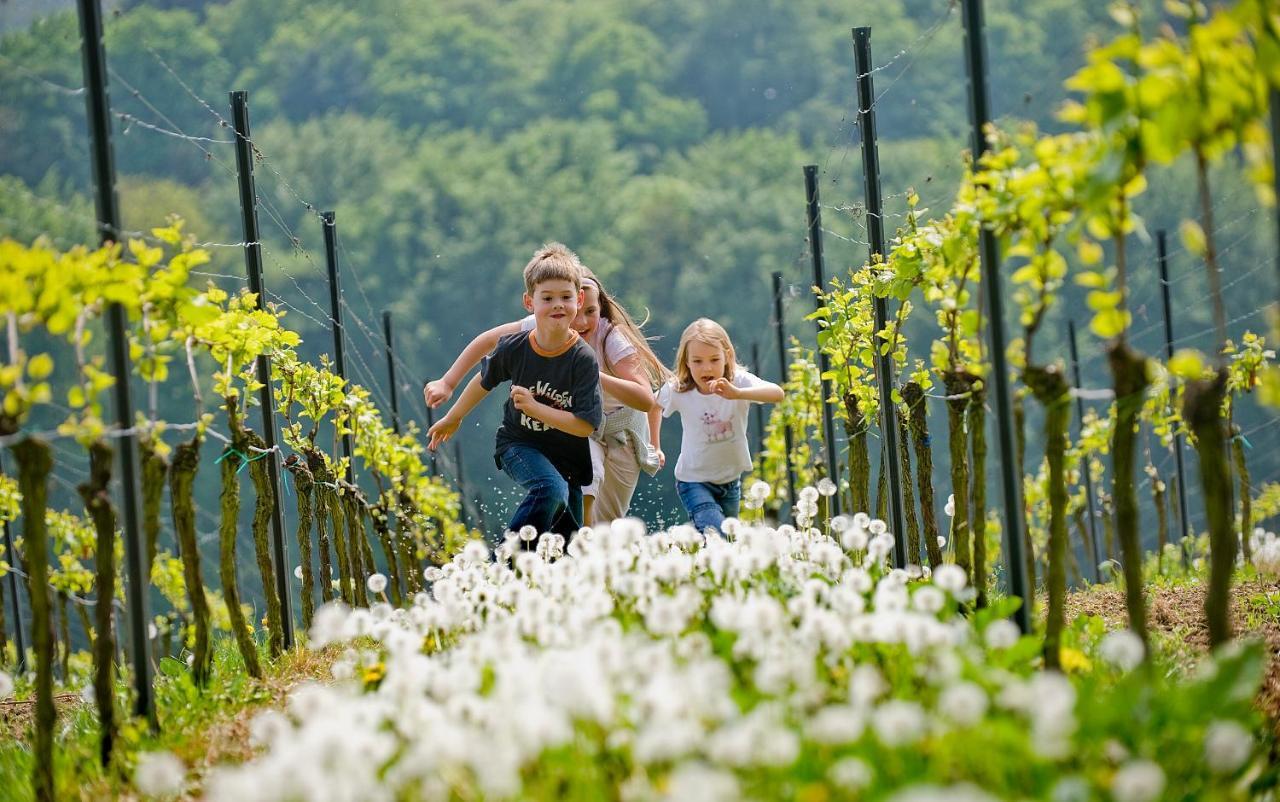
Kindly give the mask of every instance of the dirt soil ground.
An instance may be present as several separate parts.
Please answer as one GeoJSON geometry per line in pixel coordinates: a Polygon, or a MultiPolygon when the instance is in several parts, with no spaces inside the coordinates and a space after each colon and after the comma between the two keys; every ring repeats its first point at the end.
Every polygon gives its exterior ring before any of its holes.
{"type": "MultiPolygon", "coordinates": [[[[1259,709],[1267,716],[1276,735],[1280,738],[1280,616],[1273,613],[1280,601],[1280,582],[1256,580],[1235,585],[1232,595],[1232,621],[1237,634],[1262,639],[1267,644],[1268,666],[1258,698],[1259,709]],[[1272,602],[1260,604],[1257,599],[1269,596],[1272,602]]],[[[1178,639],[1191,646],[1197,656],[1208,651],[1208,631],[1203,608],[1204,586],[1196,585],[1170,588],[1148,587],[1148,617],[1153,639],[1158,649],[1160,638],[1178,639]]],[[[1087,592],[1069,594],[1067,600],[1067,621],[1084,614],[1102,617],[1109,628],[1127,627],[1128,619],[1123,589],[1094,587],[1087,592]]]]}

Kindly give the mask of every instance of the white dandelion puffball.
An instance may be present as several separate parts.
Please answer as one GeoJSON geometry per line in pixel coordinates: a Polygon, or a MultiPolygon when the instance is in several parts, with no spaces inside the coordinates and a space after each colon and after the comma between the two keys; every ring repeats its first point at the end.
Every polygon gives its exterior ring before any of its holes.
{"type": "Polygon", "coordinates": [[[870,784],[873,778],[873,772],[866,762],[854,757],[848,757],[833,763],[828,771],[828,779],[835,785],[848,791],[858,791],[870,784]]]}
{"type": "Polygon", "coordinates": [[[954,494],[950,494],[944,508],[944,512],[949,517],[954,517],[955,513],[955,498],[954,494]]]}
{"type": "MultiPolygon", "coordinates": [[[[1205,753],[1206,763],[1212,771],[1221,774],[1233,773],[1243,766],[1253,752],[1254,746],[1253,738],[1246,728],[1237,722],[1228,720],[1222,720],[1211,723],[1205,734],[1205,753]]],[[[0,696],[4,695],[0,685],[0,696]]]]}
{"type": "Polygon", "coordinates": [[[760,480],[754,481],[748,490],[748,496],[760,503],[769,497],[772,491],[771,487],[767,482],[760,480]]]}
{"type": "Polygon", "coordinates": [[[387,577],[380,573],[375,573],[368,576],[367,583],[368,588],[372,593],[379,594],[385,591],[387,584],[387,577]]]}
{"type": "Polygon", "coordinates": [[[538,533],[535,527],[531,525],[525,525],[519,530],[518,535],[521,540],[527,542],[531,542],[538,537],[538,533]]]}
{"type": "Polygon", "coordinates": [[[303,580],[303,570],[301,565],[295,566],[294,574],[295,578],[299,580],[303,580]]]}
{"type": "Polygon", "coordinates": [[[1019,641],[1021,634],[1019,627],[1013,622],[1007,619],[998,619],[990,623],[987,627],[984,634],[985,640],[988,646],[993,649],[1006,649],[1011,647],[1019,641]]]}
{"type": "Polygon", "coordinates": [[[818,500],[819,493],[817,489],[811,486],[806,486],[799,491],[799,501],[806,503],[814,503],[818,500]]]}
{"type": "Polygon", "coordinates": [[[1140,637],[1131,630],[1125,629],[1108,633],[1102,640],[1099,646],[1100,653],[1104,660],[1123,671],[1131,671],[1143,662],[1145,655],[1145,647],[1140,637]]]}
{"type": "Polygon", "coordinates": [[[826,497],[832,497],[837,491],[837,486],[831,479],[824,477],[817,482],[817,490],[820,495],[826,497]]]}
{"type": "Polygon", "coordinates": [[[936,539],[937,544],[940,549],[946,547],[947,543],[946,537],[939,535],[936,539]]]}
{"type": "Polygon", "coordinates": [[[985,716],[988,706],[988,698],[986,692],[975,683],[962,681],[948,687],[940,694],[938,702],[938,711],[944,716],[958,725],[965,726],[977,725],[985,716]]]}
{"type": "Polygon", "coordinates": [[[967,586],[967,577],[963,568],[953,563],[944,563],[935,569],[932,576],[933,584],[955,596],[967,586]]]}
{"type": "Polygon", "coordinates": [[[174,796],[182,790],[186,772],[185,766],[178,757],[167,751],[145,752],[139,755],[134,776],[135,785],[145,797],[165,797],[174,796]]]}
{"type": "Polygon", "coordinates": [[[1116,772],[1112,782],[1112,793],[1117,802],[1149,802],[1159,797],[1165,787],[1165,776],[1160,766],[1150,760],[1136,760],[1125,765],[1116,772]]]}
{"type": "Polygon", "coordinates": [[[14,681],[10,675],[0,670],[0,699],[6,698],[12,694],[14,689],[14,681]]]}

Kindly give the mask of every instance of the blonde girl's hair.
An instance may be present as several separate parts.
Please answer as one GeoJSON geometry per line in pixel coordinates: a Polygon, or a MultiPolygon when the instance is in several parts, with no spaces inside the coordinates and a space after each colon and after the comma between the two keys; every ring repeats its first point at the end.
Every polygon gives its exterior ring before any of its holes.
{"type": "Polygon", "coordinates": [[[737,364],[736,352],[727,332],[719,323],[707,318],[699,318],[687,326],[680,338],[674,372],[677,392],[686,392],[694,388],[695,384],[687,363],[689,344],[694,341],[723,349],[725,356],[725,379],[733,381],[736,371],[744,369],[737,364]]]}
{"type": "Polygon", "coordinates": [[[546,281],[559,280],[570,281],[578,291],[582,286],[582,269],[577,255],[564,245],[558,242],[550,242],[540,247],[524,268],[523,275],[527,294],[532,295],[538,285],[546,281]]]}
{"type": "MultiPolygon", "coordinates": [[[[627,340],[635,348],[644,371],[653,385],[661,385],[670,378],[671,373],[651,349],[648,338],[642,332],[643,323],[637,323],[620,303],[608,294],[598,277],[588,267],[580,266],[584,286],[593,285],[597,292],[602,318],[607,319],[627,340]]],[[[606,369],[612,372],[612,365],[605,365],[606,369]]]]}

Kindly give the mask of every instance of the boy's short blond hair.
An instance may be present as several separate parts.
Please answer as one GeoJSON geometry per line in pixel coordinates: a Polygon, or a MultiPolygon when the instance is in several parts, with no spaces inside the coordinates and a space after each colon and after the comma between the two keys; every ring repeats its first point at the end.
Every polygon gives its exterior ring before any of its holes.
{"type": "Polygon", "coordinates": [[[551,242],[540,247],[522,271],[527,294],[532,295],[538,285],[546,281],[559,280],[570,281],[576,290],[582,290],[582,276],[579,259],[576,254],[561,243],[551,242]]]}

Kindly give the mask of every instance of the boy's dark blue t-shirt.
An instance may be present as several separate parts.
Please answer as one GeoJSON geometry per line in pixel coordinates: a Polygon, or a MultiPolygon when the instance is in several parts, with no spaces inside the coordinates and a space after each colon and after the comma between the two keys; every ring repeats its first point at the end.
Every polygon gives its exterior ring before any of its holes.
{"type": "MultiPolygon", "coordinates": [[[[538,348],[533,331],[503,336],[494,351],[481,362],[481,386],[490,391],[506,381],[529,389],[537,401],[570,413],[598,428],[602,418],[602,404],[599,386],[599,369],[593,350],[575,333],[570,342],[554,353],[538,348]]],[[[571,485],[586,485],[592,482],[592,469],[587,438],[572,435],[549,426],[520,412],[508,396],[504,406],[503,422],[496,435],[495,460],[501,469],[501,454],[508,444],[516,442],[532,445],[545,455],[571,485]]]]}

